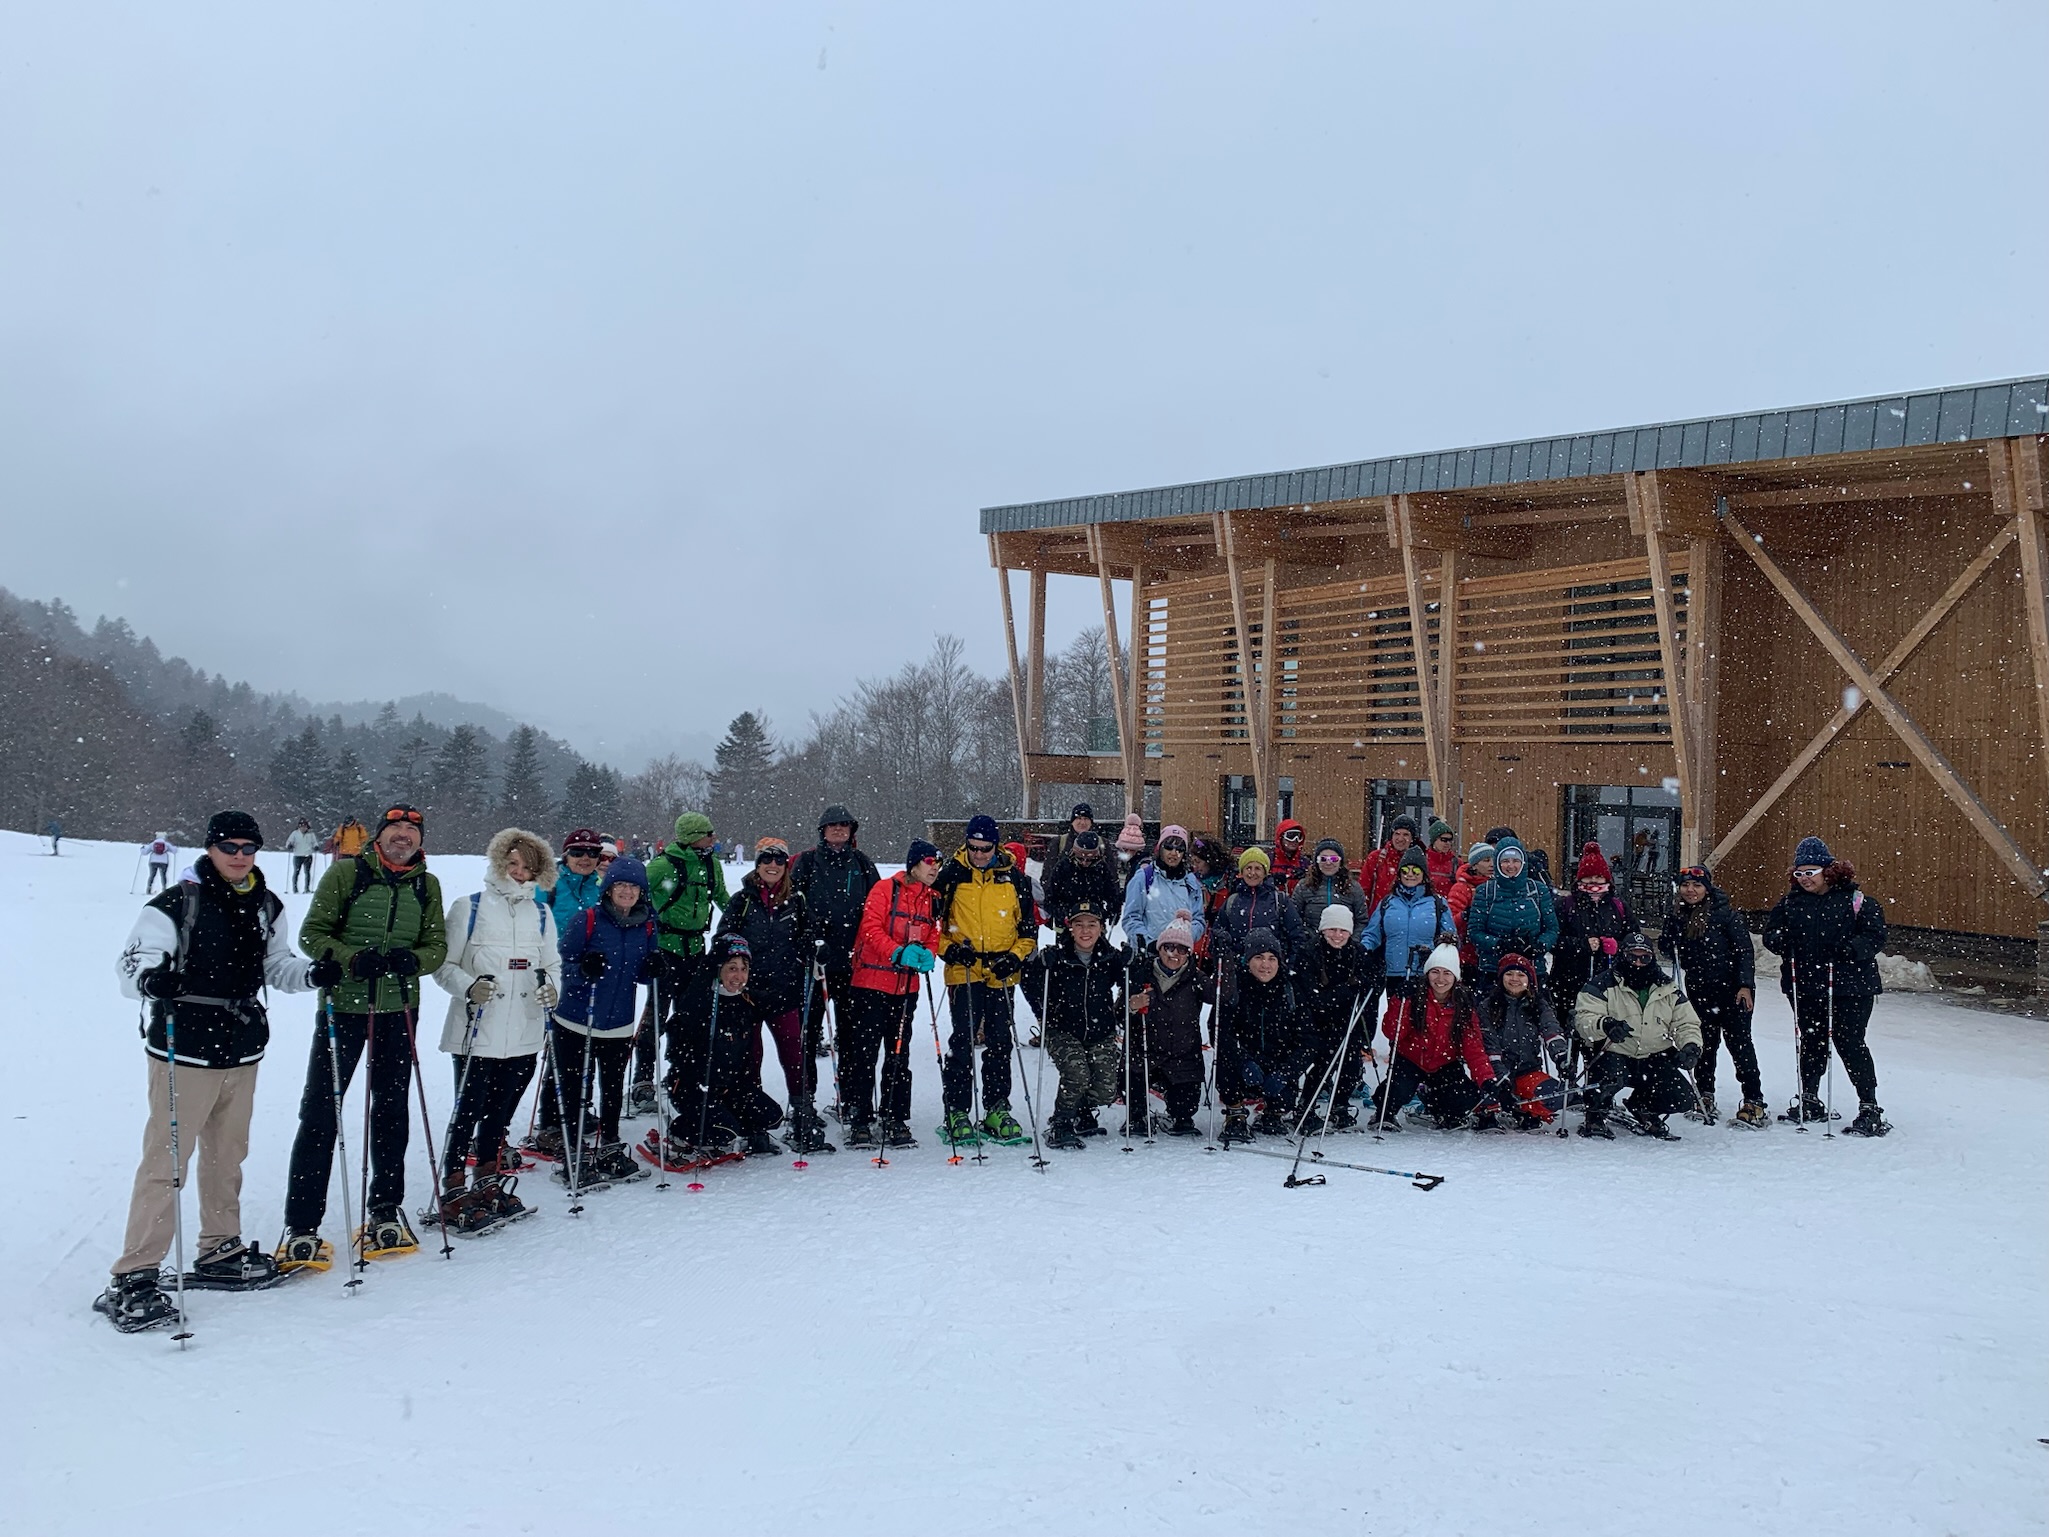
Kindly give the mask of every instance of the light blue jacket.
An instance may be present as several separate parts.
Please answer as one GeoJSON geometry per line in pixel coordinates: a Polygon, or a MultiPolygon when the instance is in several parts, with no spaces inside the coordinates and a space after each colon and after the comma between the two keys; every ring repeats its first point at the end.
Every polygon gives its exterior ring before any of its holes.
{"type": "Polygon", "coordinates": [[[1195,939],[1200,940],[1206,929],[1204,916],[1205,894],[1199,880],[1185,870],[1180,877],[1171,877],[1158,871],[1151,859],[1136,867],[1126,888],[1121,920],[1126,941],[1142,938],[1155,943],[1159,934],[1183,909],[1190,915],[1188,920],[1195,939]]]}
{"type": "Polygon", "coordinates": [[[1368,918],[1359,940],[1366,952],[1383,952],[1386,975],[1393,977],[1408,977],[1420,973],[1424,958],[1436,944],[1439,933],[1455,933],[1455,923],[1444,900],[1438,897],[1426,881],[1413,888],[1398,885],[1368,918]]]}

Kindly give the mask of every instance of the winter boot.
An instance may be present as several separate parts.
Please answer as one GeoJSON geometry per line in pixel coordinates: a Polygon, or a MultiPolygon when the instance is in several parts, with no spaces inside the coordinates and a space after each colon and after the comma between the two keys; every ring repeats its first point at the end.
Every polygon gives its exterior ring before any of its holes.
{"type": "Polygon", "coordinates": [[[522,1152],[530,1158],[546,1161],[557,1161],[563,1157],[565,1141],[561,1128],[544,1127],[539,1129],[522,1144],[522,1152]]]}
{"type": "Polygon", "coordinates": [[[835,1147],[826,1137],[824,1121],[818,1114],[810,1098],[804,1097],[792,1101],[789,1117],[790,1133],[785,1139],[792,1151],[804,1154],[836,1151],[835,1147]]]}
{"type": "Polygon", "coordinates": [[[1166,1134],[1173,1137],[1195,1138],[1203,1135],[1191,1116],[1174,1116],[1167,1128],[1166,1134]]]}
{"type": "Polygon", "coordinates": [[[1845,1135],[1873,1138],[1885,1136],[1892,1128],[1884,1119],[1882,1108],[1875,1103],[1862,1103],[1856,1117],[1845,1129],[1845,1135]]]}
{"type": "Polygon", "coordinates": [[[1583,1138],[1597,1138],[1612,1141],[1616,1138],[1614,1132],[1608,1124],[1607,1114],[1602,1110],[1589,1106],[1585,1109],[1583,1121],[1578,1134],[1583,1138]]]}
{"type": "Polygon", "coordinates": [[[362,1257],[367,1260],[379,1260],[401,1257],[418,1252],[418,1240],[399,1207],[374,1208],[359,1235],[362,1257]]]}
{"type": "Polygon", "coordinates": [[[971,1144],[979,1141],[975,1124],[966,1111],[950,1111],[946,1115],[939,1134],[950,1144],[957,1147],[971,1144]]]}
{"type": "Polygon", "coordinates": [[[1771,1118],[1768,1108],[1762,1101],[1746,1098],[1741,1104],[1737,1112],[1731,1119],[1731,1124],[1754,1129],[1763,1129],[1770,1124],[1771,1118]]]}
{"type": "Polygon", "coordinates": [[[1343,1132],[1356,1129],[1359,1123],[1359,1115],[1350,1102],[1331,1110],[1327,1118],[1329,1129],[1335,1132],[1343,1132]]]}
{"type": "Polygon", "coordinates": [[[848,1129],[847,1144],[850,1149],[869,1149],[879,1146],[872,1120],[863,1118],[852,1122],[848,1129]]]}
{"type": "Polygon", "coordinates": [[[220,1242],[199,1256],[185,1278],[187,1288],[214,1290],[258,1290],[274,1284],[285,1275],[275,1260],[252,1244],[244,1244],[238,1237],[220,1242]]]}
{"type": "Polygon", "coordinates": [[[1715,1094],[1711,1091],[1697,1091],[1699,1103],[1696,1109],[1685,1112],[1686,1117],[1706,1125],[1716,1125],[1719,1120],[1719,1112],[1715,1094]]]}
{"type": "Polygon", "coordinates": [[[1073,1119],[1056,1114],[1049,1125],[1048,1145],[1054,1148],[1070,1150],[1084,1150],[1087,1144],[1078,1132],[1073,1119]]]}
{"type": "Polygon", "coordinates": [[[918,1145],[907,1123],[899,1118],[891,1117],[884,1120],[882,1131],[883,1145],[890,1149],[915,1149],[918,1145]]]}
{"type": "Polygon", "coordinates": [[[1262,1106],[1259,1116],[1250,1130],[1257,1135],[1275,1137],[1288,1135],[1289,1128],[1278,1106],[1269,1101],[1262,1106]]]}
{"type": "Polygon", "coordinates": [[[1253,1132],[1250,1122],[1248,1108],[1241,1105],[1226,1108],[1223,1128],[1219,1140],[1223,1146],[1253,1141],[1253,1132]]]}
{"type": "Polygon", "coordinates": [[[1109,1133],[1099,1122],[1093,1110],[1086,1110],[1076,1117],[1075,1126],[1077,1134],[1085,1138],[1105,1136],[1109,1133]]]}
{"type": "Polygon", "coordinates": [[[659,1115],[658,1091],[652,1081],[634,1083],[629,1093],[626,1113],[629,1118],[655,1117],[659,1115]]]}
{"type": "Polygon", "coordinates": [[[281,1240],[274,1257],[281,1271],[287,1273],[302,1269],[323,1273],[332,1267],[333,1247],[316,1233],[303,1234],[289,1234],[281,1240]]]}
{"type": "Polygon", "coordinates": [[[111,1277],[108,1286],[92,1303],[93,1310],[105,1316],[121,1333],[134,1333],[158,1327],[179,1317],[175,1300],[163,1291],[157,1269],[151,1268],[111,1277]]]}
{"type": "Polygon", "coordinates": [[[1780,1122],[1797,1124],[1824,1123],[1830,1119],[1827,1107],[1818,1095],[1807,1093],[1796,1097],[1778,1117],[1780,1122]]]}
{"type": "Polygon", "coordinates": [[[1312,1108],[1296,1129],[1300,1134],[1313,1135],[1321,1133],[1325,1128],[1326,1123],[1324,1114],[1312,1108]]]}
{"type": "Polygon", "coordinates": [[[1497,1113],[1492,1110],[1485,1110],[1475,1113],[1472,1122],[1472,1129],[1478,1132],[1499,1132],[1504,1130],[1497,1113]]]}
{"type": "Polygon", "coordinates": [[[1150,1139],[1152,1135],[1151,1116],[1146,1112],[1127,1109],[1126,1118],[1121,1134],[1127,1139],[1150,1139]]]}
{"type": "Polygon", "coordinates": [[[592,1172],[598,1177],[613,1183],[625,1183],[645,1177],[650,1169],[635,1156],[624,1140],[602,1143],[592,1159],[592,1172]]]}
{"type": "Polygon", "coordinates": [[[1679,1141],[1679,1136],[1671,1131],[1663,1115],[1633,1108],[1629,1128],[1637,1135],[1665,1141],[1679,1141]]]}
{"type": "Polygon", "coordinates": [[[744,1151],[751,1156],[779,1156],[783,1150],[766,1131],[755,1131],[747,1134],[744,1139],[744,1151]]]}
{"type": "Polygon", "coordinates": [[[498,1169],[479,1167],[474,1184],[471,1220],[472,1229],[498,1226],[529,1214],[532,1209],[516,1196],[517,1178],[499,1173],[498,1169]]]}
{"type": "Polygon", "coordinates": [[[1001,1144],[1012,1145],[1028,1140],[1023,1127],[1017,1121],[1011,1111],[1007,1101],[997,1101],[988,1111],[980,1126],[989,1138],[1001,1144]]]}

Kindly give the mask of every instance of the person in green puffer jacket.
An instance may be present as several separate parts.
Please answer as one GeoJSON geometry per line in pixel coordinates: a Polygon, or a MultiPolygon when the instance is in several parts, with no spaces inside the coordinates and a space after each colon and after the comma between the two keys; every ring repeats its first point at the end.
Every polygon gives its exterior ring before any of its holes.
{"type": "Polygon", "coordinates": [[[331,956],[343,979],[324,991],[322,1013],[317,1017],[288,1180],[284,1239],[276,1256],[281,1269],[326,1268],[332,1251],[318,1236],[327,1200],[336,1134],[335,1099],[346,1092],[359,1059],[368,1055],[370,1189],[364,1223],[365,1258],[409,1252],[417,1247],[403,1209],[414,1027],[421,977],[442,967],[449,951],[440,883],[426,868],[422,814],[409,806],[393,805],[379,818],[377,838],[358,855],[337,857],[322,877],[299,933],[299,947],[317,961],[331,956]],[[338,1046],[340,1091],[329,1053],[330,1028],[338,1046]]]}
{"type": "Polygon", "coordinates": [[[675,838],[647,864],[648,900],[657,923],[658,947],[655,992],[649,1003],[659,1002],[660,1019],[654,1020],[652,1007],[641,1025],[636,1074],[653,1078],[657,1028],[665,1040],[672,1035],[672,1021],[698,971],[697,961],[705,954],[708,931],[729,900],[724,870],[715,850],[713,822],[702,812],[684,812],[675,821],[675,838]]]}

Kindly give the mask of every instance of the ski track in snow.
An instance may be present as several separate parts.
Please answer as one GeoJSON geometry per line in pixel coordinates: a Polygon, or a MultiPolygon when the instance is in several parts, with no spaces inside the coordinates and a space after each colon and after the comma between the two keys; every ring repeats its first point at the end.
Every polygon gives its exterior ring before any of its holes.
{"type": "MultiPolygon", "coordinates": [[[[663,1531],[1264,1531],[1640,1533],[1868,1531],[1995,1534],[2049,1531],[2049,1310],[2045,1310],[2049,1044],[2041,1025],[1888,994],[1872,1022],[1892,1136],[1882,1142],[1674,1123],[1680,1144],[1419,1132],[1332,1138],[1331,1157],[1446,1174],[1437,1192],[1335,1168],[1325,1188],[1283,1190],[1286,1164],[1169,1140],[1124,1156],[1114,1133],[1034,1173],[1027,1148],[994,1148],[986,1165],[947,1165],[928,1021],[918,1022],[914,1149],[879,1169],[853,1151],[713,1169],[701,1194],[646,1182],[589,1196],[581,1219],[545,1177],[521,1182],[542,1214],[502,1234],[379,1266],[347,1297],[340,1269],[257,1295],[193,1294],[193,1342],[117,1334],[87,1309],[120,1242],[143,1116],[144,1058],[112,965],[134,911],[131,846],[70,842],[57,860],[29,835],[0,833],[0,978],[10,1050],[0,1137],[18,1200],[4,1288],[9,1388],[0,1423],[12,1470],[1,1530],[98,1533],[126,1521],[180,1533],[247,1518],[326,1532],[577,1531],[655,1521],[663,1531]]],[[[274,1243],[313,1012],[310,995],[275,999],[244,1187],[244,1236],[274,1243]]],[[[1774,1109],[1793,1093],[1790,1017],[1776,992],[1760,997],[1760,1052],[1774,1109]]],[[[475,888],[482,859],[430,857],[449,898],[475,888]]],[[[426,1081],[439,1144],[451,1093],[442,1053],[429,1050],[426,1081]]],[[[427,1168],[415,1117],[408,1207],[424,1204],[427,1168]]],[[[429,982],[421,1040],[438,1041],[443,994],[429,982]]],[[[287,859],[266,853],[265,875],[284,893],[287,859]]],[[[360,1157],[360,1076],[347,1113],[360,1157]]]]}

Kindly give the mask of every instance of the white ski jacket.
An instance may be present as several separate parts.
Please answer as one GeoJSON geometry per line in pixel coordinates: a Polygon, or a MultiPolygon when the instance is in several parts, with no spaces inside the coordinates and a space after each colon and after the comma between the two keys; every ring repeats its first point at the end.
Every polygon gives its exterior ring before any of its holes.
{"type": "Polygon", "coordinates": [[[442,1051],[461,1055],[469,1025],[468,989],[480,976],[493,978],[493,994],[477,1011],[476,1034],[468,1049],[480,1057],[507,1058],[539,1054],[545,1037],[546,1013],[537,994],[542,982],[561,988],[557,933],[552,913],[535,900],[533,882],[514,882],[501,873],[493,873],[480,893],[455,900],[446,912],[450,959],[434,973],[435,981],[452,995],[440,1044],[442,1051]]]}
{"type": "Polygon", "coordinates": [[[306,829],[295,829],[285,840],[284,848],[287,853],[294,856],[310,856],[317,852],[318,840],[315,834],[306,829]]]}

